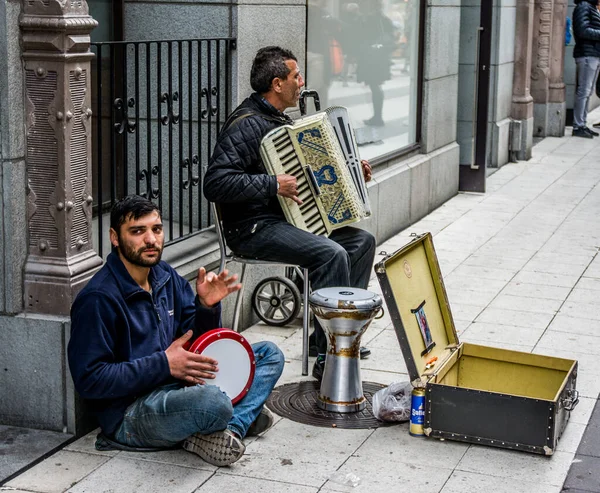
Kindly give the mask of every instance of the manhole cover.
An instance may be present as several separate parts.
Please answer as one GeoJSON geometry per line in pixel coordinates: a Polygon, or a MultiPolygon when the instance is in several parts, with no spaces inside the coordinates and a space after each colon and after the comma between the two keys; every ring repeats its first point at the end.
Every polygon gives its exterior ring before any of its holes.
{"type": "Polygon", "coordinates": [[[304,381],[284,385],[276,388],[272,392],[267,402],[268,407],[279,415],[300,423],[319,426],[356,429],[375,428],[391,424],[378,421],[374,416],[372,410],[372,398],[373,394],[386,386],[371,382],[363,382],[363,393],[367,400],[366,408],[362,412],[346,413],[331,412],[320,409],[317,404],[318,393],[320,385],[318,381],[304,381]]]}

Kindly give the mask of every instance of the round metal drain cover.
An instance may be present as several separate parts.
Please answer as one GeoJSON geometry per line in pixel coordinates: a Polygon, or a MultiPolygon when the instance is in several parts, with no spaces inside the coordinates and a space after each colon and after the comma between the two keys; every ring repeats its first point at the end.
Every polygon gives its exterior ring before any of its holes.
{"type": "Polygon", "coordinates": [[[284,385],[276,388],[272,392],[267,402],[268,407],[281,416],[296,422],[317,426],[358,429],[375,428],[388,425],[394,423],[385,423],[377,420],[372,411],[372,395],[386,385],[370,382],[363,382],[363,392],[368,404],[363,411],[350,413],[342,413],[326,411],[319,408],[317,404],[320,383],[316,381],[304,381],[284,385]]]}

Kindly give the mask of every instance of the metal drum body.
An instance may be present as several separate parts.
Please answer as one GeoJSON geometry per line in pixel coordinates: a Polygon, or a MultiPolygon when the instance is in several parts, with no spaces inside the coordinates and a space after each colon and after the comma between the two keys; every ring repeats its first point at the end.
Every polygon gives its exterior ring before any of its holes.
{"type": "Polygon", "coordinates": [[[312,292],[309,302],[314,314],[322,326],[328,339],[328,348],[324,371],[317,403],[320,408],[329,411],[344,413],[357,412],[365,408],[366,400],[363,394],[359,354],[361,337],[373,319],[382,310],[382,298],[375,293],[357,288],[341,287],[337,288],[325,288],[312,292]]]}

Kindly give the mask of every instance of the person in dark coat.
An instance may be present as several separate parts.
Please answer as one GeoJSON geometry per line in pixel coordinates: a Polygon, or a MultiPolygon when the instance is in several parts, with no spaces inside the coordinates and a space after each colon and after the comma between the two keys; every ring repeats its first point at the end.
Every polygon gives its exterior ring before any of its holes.
{"type": "Polygon", "coordinates": [[[577,67],[577,85],[573,115],[573,136],[589,138],[600,135],[587,126],[587,117],[589,100],[596,83],[600,66],[600,13],[598,9],[598,0],[575,0],[576,5],[572,15],[573,30],[575,45],[573,53],[577,67]]]}
{"type": "MultiPolygon", "coordinates": [[[[329,287],[346,286],[367,288],[375,253],[375,239],[371,234],[358,228],[346,227],[334,230],[329,237],[321,236],[302,230],[287,222],[277,197],[282,196],[301,204],[296,177],[288,174],[268,175],[260,155],[260,145],[263,138],[269,131],[282,125],[294,123],[283,111],[297,105],[304,82],[295,56],[288,50],[273,45],[259,50],[253,62],[251,73],[251,85],[255,92],[230,115],[219,135],[204,178],[203,191],[207,199],[218,204],[221,210],[226,242],[233,252],[246,257],[297,265],[309,269],[309,280],[313,290],[329,287]]],[[[314,340],[318,355],[313,368],[313,376],[320,380],[323,373],[327,341],[322,328],[315,322],[314,340]]],[[[371,179],[371,169],[367,161],[362,161],[363,171],[366,182],[371,179]]]]}
{"type": "Polygon", "coordinates": [[[396,46],[394,23],[384,14],[382,0],[374,0],[372,9],[365,17],[362,25],[363,37],[363,43],[358,53],[357,76],[357,82],[363,82],[369,86],[372,96],[373,116],[369,119],[364,123],[371,126],[384,126],[382,113],[383,109],[384,95],[381,85],[387,80],[391,79],[391,56],[396,46]]]}
{"type": "MultiPolygon", "coordinates": [[[[600,97],[600,77],[598,77],[596,83],[596,87],[595,89],[596,95],[599,99],[600,97]]],[[[597,122],[593,124],[593,127],[598,128],[600,128],[600,122],[597,122]]]]}

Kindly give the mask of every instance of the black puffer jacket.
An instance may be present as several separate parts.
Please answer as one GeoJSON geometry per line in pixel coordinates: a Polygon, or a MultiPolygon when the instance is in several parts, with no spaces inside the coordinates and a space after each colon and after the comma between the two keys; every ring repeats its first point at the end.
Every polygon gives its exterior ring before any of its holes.
{"type": "Polygon", "coordinates": [[[264,136],[271,130],[284,124],[292,124],[292,119],[277,110],[258,94],[254,93],[248,98],[231,114],[220,133],[204,179],[203,191],[208,200],[220,205],[223,221],[228,228],[264,217],[276,215],[283,217],[283,213],[277,198],[277,177],[267,174],[260,156],[260,144],[264,136]]]}
{"type": "Polygon", "coordinates": [[[573,30],[576,43],[573,54],[574,58],[578,58],[587,56],[600,57],[600,13],[597,8],[597,0],[575,0],[576,6],[573,13],[573,30]]]}

